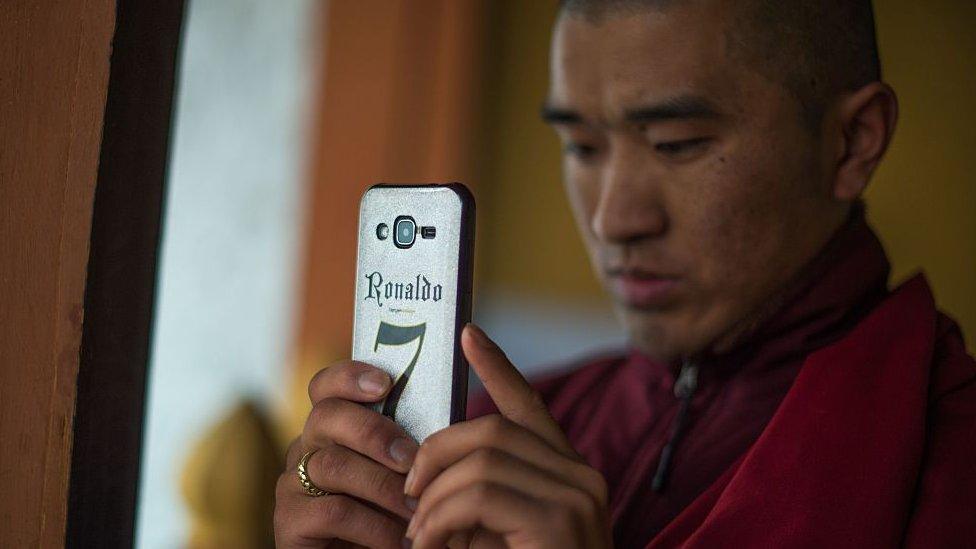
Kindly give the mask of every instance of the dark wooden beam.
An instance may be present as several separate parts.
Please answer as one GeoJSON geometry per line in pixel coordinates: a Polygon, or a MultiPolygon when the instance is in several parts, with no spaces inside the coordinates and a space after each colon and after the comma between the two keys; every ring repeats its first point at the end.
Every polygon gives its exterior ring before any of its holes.
{"type": "Polygon", "coordinates": [[[149,357],[161,215],[164,195],[180,35],[184,1],[118,0],[110,73],[91,234],[71,468],[66,539],[68,547],[132,547],[134,536],[147,373],[149,357]]]}

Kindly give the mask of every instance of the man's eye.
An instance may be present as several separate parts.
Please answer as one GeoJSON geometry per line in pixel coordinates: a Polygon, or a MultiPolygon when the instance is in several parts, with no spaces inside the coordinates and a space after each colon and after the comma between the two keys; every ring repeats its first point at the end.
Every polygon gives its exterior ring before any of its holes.
{"type": "Polygon", "coordinates": [[[597,151],[596,147],[584,144],[571,142],[564,145],[564,154],[582,159],[588,159],[595,155],[597,151]]]}
{"type": "Polygon", "coordinates": [[[708,142],[709,138],[703,137],[684,140],[665,142],[655,144],[655,150],[665,155],[674,156],[693,152],[697,150],[708,142]]]}

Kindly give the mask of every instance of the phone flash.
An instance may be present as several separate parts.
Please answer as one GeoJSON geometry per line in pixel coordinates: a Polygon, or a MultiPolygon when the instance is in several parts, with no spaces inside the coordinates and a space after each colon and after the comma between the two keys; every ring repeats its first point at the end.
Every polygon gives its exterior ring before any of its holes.
{"type": "Polygon", "coordinates": [[[424,239],[433,239],[436,235],[436,231],[435,227],[431,226],[421,227],[421,237],[424,239]]]}

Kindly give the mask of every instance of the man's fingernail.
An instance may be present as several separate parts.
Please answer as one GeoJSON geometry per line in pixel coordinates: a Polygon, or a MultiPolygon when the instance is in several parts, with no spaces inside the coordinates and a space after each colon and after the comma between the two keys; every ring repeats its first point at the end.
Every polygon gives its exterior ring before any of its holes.
{"type": "Polygon", "coordinates": [[[415,478],[415,470],[412,466],[408,473],[405,481],[404,488],[404,492],[408,494],[411,492],[415,478]]]}
{"type": "Polygon", "coordinates": [[[387,390],[390,380],[389,376],[382,372],[375,370],[370,370],[360,374],[358,378],[358,386],[363,392],[372,395],[381,395],[387,390]]]}
{"type": "Polygon", "coordinates": [[[407,508],[412,511],[416,510],[419,501],[417,498],[407,496],[404,501],[407,508]]]}
{"type": "Polygon", "coordinates": [[[411,519],[406,530],[406,537],[413,539],[415,535],[415,531],[417,527],[416,515],[411,519]]]}
{"type": "Polygon", "coordinates": [[[494,348],[495,346],[483,331],[479,327],[474,324],[468,324],[471,330],[472,336],[476,344],[483,348],[490,349],[494,348]]]}
{"type": "Polygon", "coordinates": [[[418,448],[417,444],[413,440],[401,437],[394,440],[391,444],[388,451],[391,458],[398,463],[405,465],[410,465],[415,455],[418,448]]]}

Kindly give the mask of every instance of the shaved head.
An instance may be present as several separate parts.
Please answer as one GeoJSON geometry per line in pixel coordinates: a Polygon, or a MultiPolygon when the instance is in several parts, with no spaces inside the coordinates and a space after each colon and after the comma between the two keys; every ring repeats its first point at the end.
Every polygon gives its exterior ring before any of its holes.
{"type": "MultiPolygon", "coordinates": [[[[728,42],[730,54],[769,79],[783,84],[801,104],[805,123],[813,130],[818,129],[825,109],[838,94],[858,89],[866,84],[882,79],[871,0],[731,0],[735,16],[729,24],[725,38],[728,42]]],[[[595,22],[607,17],[632,14],[644,10],[663,11],[678,5],[722,0],[561,0],[560,9],[562,14],[586,19],[595,22]]]]}

